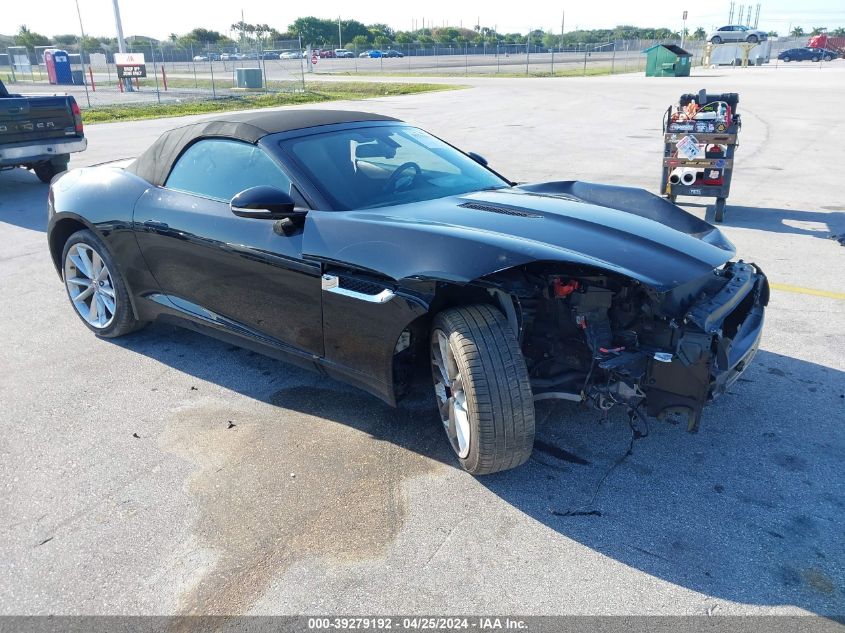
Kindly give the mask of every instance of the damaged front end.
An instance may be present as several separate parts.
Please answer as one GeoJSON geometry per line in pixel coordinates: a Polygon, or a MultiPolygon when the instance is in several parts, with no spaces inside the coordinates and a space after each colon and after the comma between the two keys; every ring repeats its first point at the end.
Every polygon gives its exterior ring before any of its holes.
{"type": "Polygon", "coordinates": [[[643,409],[653,417],[685,416],[691,433],[698,430],[704,405],[723,393],[741,374],[757,352],[769,295],[767,278],[753,263],[729,262],[709,275],[664,292],[655,291],[638,281],[582,268],[563,272],[552,264],[527,266],[497,274],[487,281],[495,283],[497,293],[507,293],[516,305],[510,318],[518,331],[536,400],[557,399],[583,401],[604,412],[619,404],[634,412],[643,409]]]}

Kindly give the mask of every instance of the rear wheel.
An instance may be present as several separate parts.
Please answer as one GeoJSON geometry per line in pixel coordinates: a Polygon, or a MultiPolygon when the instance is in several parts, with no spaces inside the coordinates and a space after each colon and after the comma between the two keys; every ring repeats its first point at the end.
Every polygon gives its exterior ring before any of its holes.
{"type": "Polygon", "coordinates": [[[535,422],[533,396],[526,366],[518,341],[503,314],[490,305],[475,305],[447,310],[435,316],[431,333],[431,354],[434,388],[441,419],[449,441],[462,466],[473,475],[488,474],[516,467],[528,460],[533,449],[535,422]]]}
{"type": "Polygon", "coordinates": [[[825,55],[823,58],[824,61],[828,62],[832,61],[833,57],[830,55],[825,55]]]}
{"type": "Polygon", "coordinates": [[[49,184],[54,176],[68,169],[69,155],[62,155],[41,163],[36,164],[33,168],[35,175],[43,182],[49,184]]]}
{"type": "Polygon", "coordinates": [[[784,56],[782,60],[786,63],[790,62],[791,60],[791,58],[787,55],[788,56],[784,56]]]}
{"type": "Polygon", "coordinates": [[[717,36],[715,36],[711,39],[711,43],[717,45],[722,43],[722,41],[721,37],[717,36]]]}
{"type": "Polygon", "coordinates": [[[63,276],[68,296],[78,315],[85,325],[98,336],[109,338],[120,337],[145,325],[134,317],[128,290],[114,260],[103,242],[91,230],[82,230],[70,235],[63,249],[63,276]]]}

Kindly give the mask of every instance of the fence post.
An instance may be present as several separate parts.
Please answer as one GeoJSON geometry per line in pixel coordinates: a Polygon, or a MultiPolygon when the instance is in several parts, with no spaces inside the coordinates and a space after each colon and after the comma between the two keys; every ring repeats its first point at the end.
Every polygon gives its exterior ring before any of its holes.
{"type": "Polygon", "coordinates": [[[614,73],[615,67],[615,61],[616,43],[614,40],[613,45],[613,50],[611,68],[611,75],[615,74],[614,73]]]}
{"type": "Polygon", "coordinates": [[[88,70],[91,85],[92,87],[92,91],[96,92],[96,87],[92,70],[91,66],[89,63],[88,70]]]}
{"type": "Polygon", "coordinates": [[[208,53],[208,57],[210,69],[212,89],[213,99],[216,99],[216,91],[214,75],[213,70],[213,58],[212,58],[210,49],[209,47],[208,53]]]}
{"type": "Polygon", "coordinates": [[[554,65],[554,48],[552,48],[551,51],[551,76],[553,77],[555,76],[554,65]]]}
{"type": "Polygon", "coordinates": [[[150,47],[152,59],[152,65],[154,73],[156,88],[157,101],[160,105],[160,91],[159,87],[158,74],[156,65],[155,52],[152,42],[150,42],[150,47]]]}

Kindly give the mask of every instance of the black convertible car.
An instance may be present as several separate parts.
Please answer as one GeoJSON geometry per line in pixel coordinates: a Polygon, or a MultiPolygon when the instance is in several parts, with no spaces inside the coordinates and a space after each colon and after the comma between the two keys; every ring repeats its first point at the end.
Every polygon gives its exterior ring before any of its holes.
{"type": "Polygon", "coordinates": [[[238,114],[169,130],[134,162],[72,170],[54,179],[49,191],[49,249],[73,306],[87,327],[103,338],[124,335],[155,319],[168,319],[351,383],[395,405],[421,368],[431,373],[441,420],[455,453],[466,470],[479,475],[515,467],[530,457],[534,438],[534,401],[553,398],[585,403],[603,411],[622,405],[634,419],[640,411],[659,417],[681,412],[696,431],[704,404],[722,393],[748,365],[758,347],[769,290],[765,275],[754,265],[732,260],[735,250],[719,230],[663,199],[638,189],[574,182],[516,185],[489,168],[481,156],[462,152],[430,134],[392,118],[359,112],[295,110],[238,114]]]}

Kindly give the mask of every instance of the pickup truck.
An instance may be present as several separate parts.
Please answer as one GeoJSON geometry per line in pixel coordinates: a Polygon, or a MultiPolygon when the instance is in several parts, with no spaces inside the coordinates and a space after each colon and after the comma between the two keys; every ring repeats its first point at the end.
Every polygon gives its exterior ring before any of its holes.
{"type": "Polygon", "coordinates": [[[71,153],[83,151],[87,146],[79,107],[73,96],[40,96],[26,97],[9,93],[0,80],[0,170],[21,166],[27,169],[32,169],[42,182],[49,183],[56,174],[66,170],[71,153]]]}

